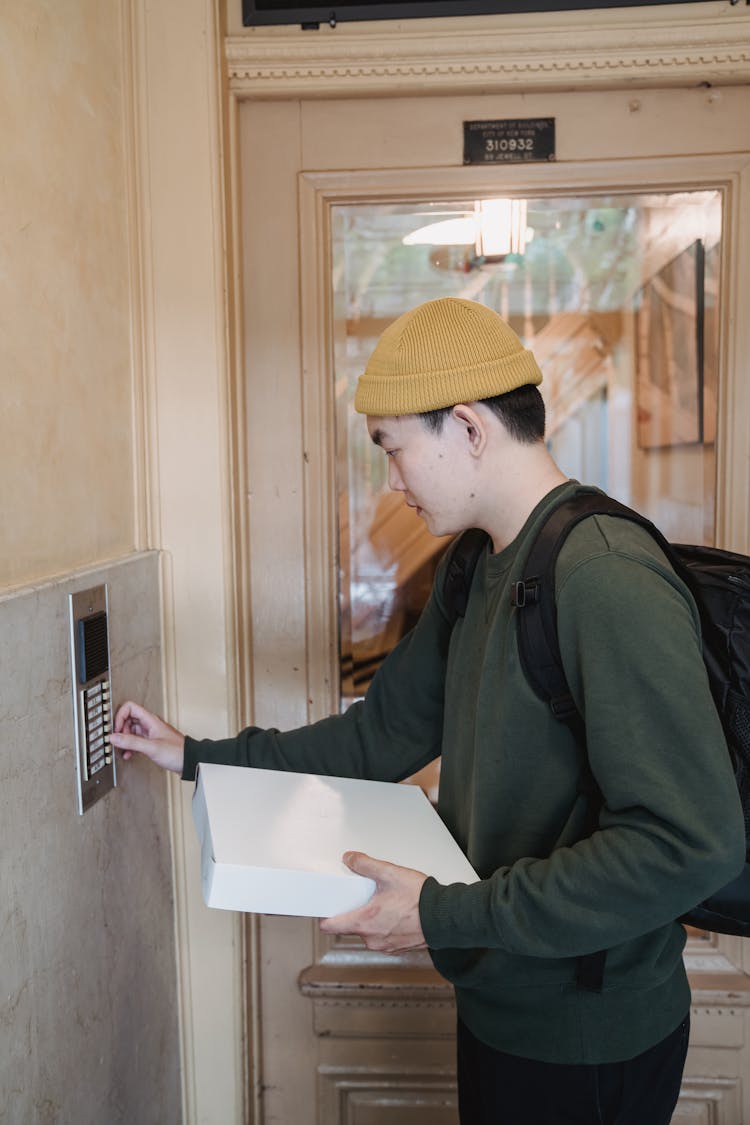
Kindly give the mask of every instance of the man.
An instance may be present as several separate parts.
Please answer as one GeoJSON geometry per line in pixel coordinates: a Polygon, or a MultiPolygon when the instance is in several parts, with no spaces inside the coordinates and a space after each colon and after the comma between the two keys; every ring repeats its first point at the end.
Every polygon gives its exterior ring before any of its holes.
{"type": "Polygon", "coordinates": [[[676,1101],[687,1047],[690,993],[681,955],[685,930],[673,919],[738,873],[744,861],[744,825],[722,729],[711,698],[700,650],[698,613],[691,598],[645,530],[613,517],[590,516],[572,531],[558,559],[556,578],[559,636],[565,671],[586,731],[586,752],[532,691],[520,666],[510,589],[519,578],[536,531],[555,504],[576,491],[547,454],[537,363],[505,322],[485,306],[447,297],[427,303],[399,318],[382,336],[358,384],[355,405],[388,460],[389,481],[436,536],[482,527],[492,542],[477,564],[465,614],[454,626],[446,609],[443,567],[417,627],[391,652],[363,700],[343,714],[286,734],[250,728],[233,740],[196,742],[130,702],[118,710],[112,742],[128,757],[136,750],[191,780],[200,760],[398,781],[442,754],[439,812],[480,876],[478,884],[442,886],[430,877],[358,854],[344,856],[350,869],[376,879],[377,891],[366,907],[320,923],[325,933],[360,933],[369,948],[391,952],[428,947],[437,969],[456,986],[459,1098],[462,1125],[594,1125],[667,1125],[676,1101]],[[579,784],[585,756],[604,800],[592,832],[590,803],[579,784]],[[591,979],[586,956],[607,949],[602,980],[591,979]]]}

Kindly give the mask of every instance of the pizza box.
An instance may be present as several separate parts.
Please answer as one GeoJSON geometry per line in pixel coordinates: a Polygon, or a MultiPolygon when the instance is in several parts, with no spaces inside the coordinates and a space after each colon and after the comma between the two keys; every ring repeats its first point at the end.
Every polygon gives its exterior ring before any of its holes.
{"type": "Polygon", "coordinates": [[[376,890],[374,881],[351,872],[342,862],[342,853],[354,850],[432,875],[442,883],[477,881],[478,877],[421,789],[415,786],[203,763],[199,765],[193,799],[193,816],[200,842],[203,898],[208,907],[256,913],[328,917],[363,906],[376,890]]]}

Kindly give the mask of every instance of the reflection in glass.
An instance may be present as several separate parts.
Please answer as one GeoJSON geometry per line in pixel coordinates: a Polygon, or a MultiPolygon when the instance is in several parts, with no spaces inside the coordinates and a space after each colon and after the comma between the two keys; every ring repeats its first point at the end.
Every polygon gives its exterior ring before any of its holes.
{"type": "Polygon", "coordinates": [[[465,200],[334,206],[332,218],[333,331],[337,419],[337,481],[339,508],[341,707],[363,694],[380,662],[414,623],[426,599],[445,541],[433,539],[400,496],[387,490],[385,457],[370,441],[363,418],[353,413],[355,384],[380,333],[401,313],[425,300],[448,295],[478,300],[497,310],[534,352],[543,371],[549,447],[566,474],[601,487],[650,516],[671,539],[708,543],[713,542],[716,425],[719,360],[719,285],[722,201],[720,191],[526,199],[523,208],[506,200],[465,200]],[[505,236],[496,225],[514,215],[514,249],[503,254],[505,236]]]}

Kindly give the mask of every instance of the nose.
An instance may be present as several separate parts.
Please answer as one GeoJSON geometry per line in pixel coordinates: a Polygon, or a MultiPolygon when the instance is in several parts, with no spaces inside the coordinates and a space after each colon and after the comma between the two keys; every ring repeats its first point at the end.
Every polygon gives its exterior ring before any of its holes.
{"type": "Polygon", "coordinates": [[[388,457],[388,486],[393,491],[406,491],[394,457],[388,457]]]}

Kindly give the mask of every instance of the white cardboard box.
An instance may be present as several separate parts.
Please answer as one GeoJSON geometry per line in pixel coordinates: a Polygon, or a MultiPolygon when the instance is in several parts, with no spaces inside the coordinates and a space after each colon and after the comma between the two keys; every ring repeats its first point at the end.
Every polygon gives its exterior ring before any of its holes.
{"type": "Polygon", "coordinates": [[[432,875],[443,883],[476,881],[478,877],[419,787],[204,763],[199,766],[193,801],[193,815],[200,841],[203,896],[207,906],[249,912],[326,918],[365,904],[374,893],[375,883],[348,870],[340,859],[345,851],[354,850],[432,875]]]}

